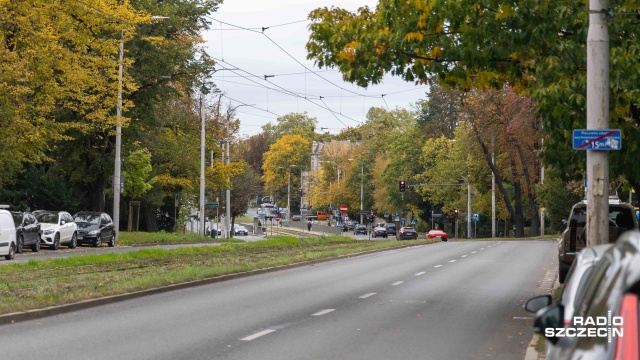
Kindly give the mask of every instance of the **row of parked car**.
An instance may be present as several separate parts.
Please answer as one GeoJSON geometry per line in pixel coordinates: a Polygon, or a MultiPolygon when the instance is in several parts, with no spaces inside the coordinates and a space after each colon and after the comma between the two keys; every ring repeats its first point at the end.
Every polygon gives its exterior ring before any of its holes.
{"type": "Polygon", "coordinates": [[[38,252],[43,245],[56,250],[62,245],[74,248],[83,244],[90,244],[96,247],[101,246],[104,241],[111,247],[115,246],[116,236],[112,219],[107,213],[83,211],[77,213],[73,216],[65,211],[54,211],[38,210],[31,212],[8,211],[9,206],[3,205],[0,209],[0,256],[4,256],[8,260],[13,259],[16,253],[22,252],[28,247],[34,252],[38,252]]]}
{"type": "Polygon", "coordinates": [[[633,207],[613,197],[609,201],[609,235],[611,243],[586,248],[586,201],[579,202],[572,208],[566,229],[559,241],[559,282],[564,284],[558,301],[554,303],[551,295],[536,296],[525,303],[525,310],[536,314],[533,330],[546,337],[546,357],[550,359],[640,359],[640,315],[640,234],[633,207]]]}
{"type": "MultiPolygon", "coordinates": [[[[390,236],[394,236],[399,240],[416,240],[418,237],[418,233],[413,226],[402,226],[398,232],[395,223],[378,223],[371,232],[371,236],[374,238],[378,237],[387,238],[390,236]]],[[[441,230],[431,230],[425,235],[427,239],[439,238],[443,241],[447,241],[447,233],[441,230]]],[[[354,230],[355,235],[361,234],[368,235],[367,227],[364,225],[357,225],[354,230]]]]}

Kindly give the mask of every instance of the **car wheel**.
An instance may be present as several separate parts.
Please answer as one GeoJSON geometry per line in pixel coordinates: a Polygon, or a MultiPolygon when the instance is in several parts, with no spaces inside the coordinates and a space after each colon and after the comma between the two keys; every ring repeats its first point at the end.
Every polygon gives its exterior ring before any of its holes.
{"type": "Polygon", "coordinates": [[[114,247],[115,245],[116,240],[116,236],[115,232],[113,232],[111,238],[112,239],[108,242],[108,246],[110,247],[114,247]]]}
{"type": "Polygon", "coordinates": [[[440,239],[444,242],[447,242],[449,240],[445,237],[440,239]]]}
{"type": "Polygon", "coordinates": [[[74,235],[73,233],[72,238],[70,244],[69,243],[68,248],[73,249],[77,247],[77,235],[74,231],[74,235]]]}
{"type": "Polygon", "coordinates": [[[97,234],[95,244],[94,242],[94,247],[101,247],[102,243],[101,234],[97,234]]]}
{"type": "Polygon", "coordinates": [[[33,252],[38,252],[40,251],[41,243],[40,245],[41,239],[40,235],[38,235],[36,241],[36,243],[31,246],[32,253],[33,252]]]}
{"type": "Polygon", "coordinates": [[[15,255],[15,246],[16,245],[12,244],[9,249],[9,253],[6,255],[5,254],[5,259],[8,260],[13,260],[15,255]]]}
{"type": "Polygon", "coordinates": [[[54,238],[53,245],[52,243],[51,247],[53,250],[58,250],[60,245],[60,236],[57,232],[54,238]]]}
{"type": "Polygon", "coordinates": [[[23,251],[24,243],[24,239],[22,235],[21,235],[18,240],[16,252],[18,253],[22,253],[23,251]]]}

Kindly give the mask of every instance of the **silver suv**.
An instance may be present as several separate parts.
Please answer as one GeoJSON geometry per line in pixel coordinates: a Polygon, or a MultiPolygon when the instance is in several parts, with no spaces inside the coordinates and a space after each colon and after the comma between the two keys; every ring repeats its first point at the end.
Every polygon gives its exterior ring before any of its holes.
{"type": "MultiPolygon", "coordinates": [[[[583,200],[572,207],[567,225],[558,244],[559,283],[564,283],[566,277],[570,267],[575,258],[577,253],[586,246],[586,231],[587,207],[586,200],[583,200]]],[[[609,197],[609,240],[611,244],[616,241],[619,235],[628,230],[638,230],[638,224],[633,206],[623,202],[618,197],[609,197]]]]}

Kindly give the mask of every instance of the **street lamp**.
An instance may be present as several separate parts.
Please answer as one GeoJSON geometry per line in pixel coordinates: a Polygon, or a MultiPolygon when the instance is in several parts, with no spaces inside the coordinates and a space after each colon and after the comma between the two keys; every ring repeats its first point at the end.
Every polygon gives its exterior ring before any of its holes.
{"type": "MultiPolygon", "coordinates": [[[[113,218],[115,237],[116,242],[119,238],[119,229],[120,197],[122,189],[121,176],[121,155],[122,115],[122,100],[123,78],[124,43],[123,35],[125,31],[121,31],[121,37],[119,47],[119,59],[118,82],[117,108],[116,119],[116,143],[114,169],[113,190],[114,195],[113,208],[113,218]]],[[[151,20],[162,19],[168,19],[168,17],[162,16],[151,16],[151,20]]]]}
{"type": "Polygon", "coordinates": [[[351,161],[356,161],[360,162],[361,168],[361,179],[360,196],[360,224],[363,224],[363,213],[362,215],[363,209],[363,178],[364,172],[363,168],[363,164],[362,160],[349,158],[348,160],[351,161]]]}
{"type": "MultiPolygon", "coordinates": [[[[225,226],[225,238],[231,238],[230,219],[230,188],[226,188],[226,197],[225,201],[226,205],[225,226]]],[[[226,159],[225,163],[228,165],[230,161],[229,148],[230,137],[228,137],[223,140],[226,144],[226,159]]],[[[232,108],[228,110],[227,125],[230,120],[230,117],[236,109],[242,106],[253,106],[256,104],[242,104],[232,108]]],[[[220,103],[222,95],[221,93],[219,100],[220,103]]],[[[227,178],[228,183],[230,180],[230,178],[227,178]]],[[[231,133],[229,136],[233,135],[231,133]]]]}

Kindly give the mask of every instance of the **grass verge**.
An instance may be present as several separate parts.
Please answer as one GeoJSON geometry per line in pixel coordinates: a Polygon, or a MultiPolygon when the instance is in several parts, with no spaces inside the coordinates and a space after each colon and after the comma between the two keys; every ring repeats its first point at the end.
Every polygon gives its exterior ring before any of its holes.
{"type": "Polygon", "coordinates": [[[199,243],[218,243],[222,242],[237,243],[244,243],[244,241],[237,239],[212,238],[208,236],[202,236],[196,233],[188,232],[184,234],[180,233],[175,233],[159,232],[155,233],[147,232],[120,232],[118,242],[119,245],[129,245],[172,244],[199,243]]]}
{"type": "Polygon", "coordinates": [[[268,240],[250,243],[237,244],[229,243],[214,247],[193,247],[170,250],[156,248],[117,254],[84,255],[71,257],[11,264],[0,266],[0,314],[4,314],[73,303],[84,300],[126,293],[246,271],[356,253],[363,251],[432,243],[440,240],[390,241],[357,241],[344,237],[317,237],[313,238],[275,237],[268,240]]]}

